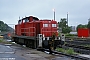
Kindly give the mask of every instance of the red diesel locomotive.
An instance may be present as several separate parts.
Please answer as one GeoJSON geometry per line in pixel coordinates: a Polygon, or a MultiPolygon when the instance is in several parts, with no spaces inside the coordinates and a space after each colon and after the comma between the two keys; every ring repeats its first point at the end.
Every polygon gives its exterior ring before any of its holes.
{"type": "Polygon", "coordinates": [[[48,49],[52,47],[56,48],[56,46],[60,45],[60,37],[58,37],[57,26],[57,22],[53,20],[40,20],[36,17],[30,16],[28,17],[26,17],[20,20],[19,20],[17,25],[15,25],[15,35],[13,37],[13,41],[15,41],[17,43],[22,45],[23,44],[27,46],[27,47],[34,48],[44,48],[48,49]]]}

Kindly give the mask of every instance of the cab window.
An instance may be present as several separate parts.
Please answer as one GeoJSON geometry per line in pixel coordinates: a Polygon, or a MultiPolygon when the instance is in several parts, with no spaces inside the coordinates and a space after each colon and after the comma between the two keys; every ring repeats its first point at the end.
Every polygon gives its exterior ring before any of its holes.
{"type": "Polygon", "coordinates": [[[24,23],[29,22],[29,20],[28,19],[24,19],[23,22],[24,23]]]}
{"type": "Polygon", "coordinates": [[[43,27],[48,27],[48,24],[43,24],[43,27]]]}
{"type": "Polygon", "coordinates": [[[52,27],[56,27],[56,24],[52,24],[52,27]]]}
{"type": "Polygon", "coordinates": [[[25,22],[29,22],[29,20],[27,19],[25,19],[25,22]]]}

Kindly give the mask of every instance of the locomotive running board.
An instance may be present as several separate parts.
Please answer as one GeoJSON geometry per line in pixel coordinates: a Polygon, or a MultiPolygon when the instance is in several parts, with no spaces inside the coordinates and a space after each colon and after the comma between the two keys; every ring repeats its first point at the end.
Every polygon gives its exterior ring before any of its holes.
{"type": "Polygon", "coordinates": [[[36,37],[26,36],[20,36],[14,35],[16,36],[12,36],[15,37],[20,38],[29,39],[36,40],[36,37]]]}

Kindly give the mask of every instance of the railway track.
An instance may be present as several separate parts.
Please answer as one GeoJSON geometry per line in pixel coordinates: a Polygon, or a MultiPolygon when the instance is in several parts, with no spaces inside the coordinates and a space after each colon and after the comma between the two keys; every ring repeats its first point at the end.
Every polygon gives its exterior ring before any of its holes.
{"type": "Polygon", "coordinates": [[[71,44],[82,45],[90,45],[90,42],[88,41],[79,40],[75,40],[71,41],[72,40],[67,40],[64,42],[71,44]]]}
{"type": "MultiPolygon", "coordinates": [[[[71,59],[82,60],[90,60],[90,58],[84,57],[77,55],[71,55],[60,52],[56,51],[52,51],[52,54],[55,54],[67,56],[73,58],[71,59]]],[[[46,51],[49,52],[51,51],[47,49],[44,49],[42,52],[46,51]]]]}
{"type": "MultiPolygon", "coordinates": [[[[53,54],[57,54],[67,56],[73,58],[71,59],[82,60],[90,60],[90,58],[84,57],[77,55],[71,55],[60,52],[54,51],[52,51],[53,54]]],[[[51,52],[47,49],[44,49],[44,51],[51,52]]]]}
{"type": "Polygon", "coordinates": [[[66,47],[70,47],[74,49],[74,51],[82,54],[90,54],[90,41],[89,43],[90,40],[76,40],[70,41],[72,40],[66,40],[65,43],[66,41],[65,46],[66,47]]]}
{"type": "Polygon", "coordinates": [[[65,46],[69,46],[70,47],[83,49],[88,50],[90,50],[90,47],[80,46],[82,45],[70,44],[65,44],[65,46]]]}
{"type": "Polygon", "coordinates": [[[80,46],[81,45],[69,44],[65,44],[65,46],[61,48],[73,48],[75,52],[77,52],[83,54],[90,54],[90,47],[80,46]]]}

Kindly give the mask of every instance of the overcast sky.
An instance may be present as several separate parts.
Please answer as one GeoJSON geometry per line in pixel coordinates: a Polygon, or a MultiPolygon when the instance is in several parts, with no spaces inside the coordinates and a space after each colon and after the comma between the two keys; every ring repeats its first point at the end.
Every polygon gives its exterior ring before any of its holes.
{"type": "Polygon", "coordinates": [[[17,20],[18,20],[20,15],[21,18],[26,16],[30,16],[30,15],[38,17],[40,19],[53,19],[53,13],[52,9],[54,8],[56,13],[56,21],[60,21],[61,18],[65,18],[67,17],[66,15],[68,11],[69,13],[69,20],[68,18],[69,22],[69,25],[74,25],[76,26],[78,24],[87,24],[88,22],[89,17],[90,19],[90,0],[0,0],[0,20],[1,20],[8,24],[17,24],[17,20]]]}

